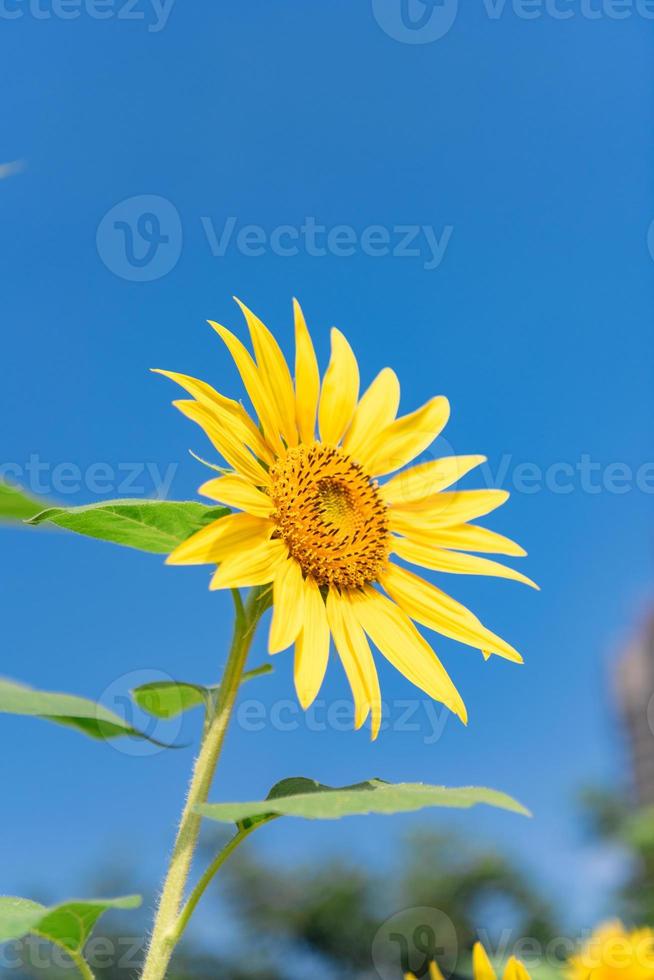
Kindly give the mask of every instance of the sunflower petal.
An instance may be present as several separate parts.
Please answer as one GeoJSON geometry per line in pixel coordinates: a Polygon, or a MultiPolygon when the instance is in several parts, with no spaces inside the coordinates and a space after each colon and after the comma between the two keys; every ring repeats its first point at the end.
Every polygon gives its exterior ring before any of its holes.
{"type": "Polygon", "coordinates": [[[275,454],[283,453],[284,447],[279,435],[279,428],[276,407],[269,394],[255,362],[241,341],[228,329],[213,321],[207,321],[215,329],[227,347],[235,363],[252,404],[262,426],[267,443],[275,454]]]}
{"type": "Polygon", "coordinates": [[[485,515],[503,505],[510,498],[507,491],[496,489],[462,490],[437,494],[410,507],[394,506],[389,509],[389,522],[392,530],[409,535],[417,535],[419,539],[434,529],[451,525],[464,523],[485,515]]]}
{"type": "Polygon", "coordinates": [[[275,406],[278,426],[288,446],[296,446],[298,441],[295,417],[295,394],[289,369],[285,358],[274,336],[261,320],[247,307],[239,299],[234,297],[244,315],[250,334],[260,376],[268,392],[270,404],[275,406]]]}
{"type": "Polygon", "coordinates": [[[391,549],[401,558],[409,562],[432,570],[454,574],[485,575],[515,580],[538,590],[538,586],[528,577],[516,570],[500,563],[476,556],[434,547],[429,544],[424,544],[404,538],[395,538],[391,549]]]}
{"type": "Polygon", "coordinates": [[[443,396],[438,396],[413,413],[401,417],[380,431],[366,451],[361,461],[368,471],[374,476],[381,476],[399,469],[409,463],[429,446],[437,438],[449,419],[450,409],[448,400],[443,396]]]}
{"type": "Polygon", "coordinates": [[[328,591],[326,606],[329,625],[332,636],[351,688],[354,700],[355,710],[355,729],[359,729],[364,723],[370,711],[369,696],[367,681],[361,665],[358,660],[357,653],[353,648],[343,620],[342,610],[343,600],[334,588],[328,591]]]}
{"type": "Polygon", "coordinates": [[[247,514],[232,514],[224,517],[201,529],[173,550],[166,560],[166,564],[183,565],[191,565],[217,563],[221,561],[234,550],[252,548],[268,539],[272,533],[274,526],[270,521],[247,514]]]}
{"type": "Polygon", "coordinates": [[[520,545],[508,538],[498,533],[474,524],[462,524],[440,527],[420,535],[420,540],[438,547],[459,550],[506,555],[516,557],[524,557],[528,553],[520,545]]]}
{"type": "Polygon", "coordinates": [[[473,972],[474,980],[496,980],[496,975],[485,950],[480,942],[475,942],[473,949],[473,972]]]}
{"type": "Polygon", "coordinates": [[[249,448],[253,450],[257,457],[269,463],[273,463],[274,457],[261,434],[243,406],[239,403],[222,395],[205,382],[186,375],[159,369],[152,369],[153,373],[157,373],[174,381],[200,403],[209,409],[215,408],[219,410],[218,422],[227,415],[233,430],[249,448]]]}
{"type": "Polygon", "coordinates": [[[319,426],[322,441],[330,445],[337,445],[349,426],[355,410],[359,392],[359,372],[357,360],[349,344],[343,334],[334,327],[331,332],[331,358],[323,381],[319,405],[319,426]]]}
{"type": "Polygon", "coordinates": [[[298,302],[294,300],[295,337],[296,355],[295,361],[296,417],[301,443],[312,444],[315,438],[315,429],[320,387],[320,378],[318,364],[313,345],[302,310],[298,302]]]}
{"type": "Polygon", "coordinates": [[[295,646],[294,679],[299,702],[305,710],[313,703],[322,684],[326,671],[329,653],[330,635],[325,604],[315,581],[311,578],[307,578],[304,583],[304,624],[295,646]]]}
{"type": "Polygon", "coordinates": [[[479,455],[445,457],[424,463],[402,472],[380,487],[380,493],[387,504],[409,506],[414,502],[438,493],[455,483],[471,470],[486,461],[487,457],[479,455]]]}
{"type": "Polygon", "coordinates": [[[429,980],[445,980],[445,979],[438,965],[434,960],[429,963],[429,980]]]}
{"type": "Polygon", "coordinates": [[[274,580],[279,566],[287,557],[288,552],[286,545],[278,539],[263,542],[250,549],[240,549],[230,557],[226,558],[219,567],[212,579],[210,586],[212,590],[227,588],[236,588],[267,584],[274,580]]]}
{"type": "Polygon", "coordinates": [[[522,663],[522,657],[512,646],[489,630],[465,607],[420,577],[390,562],[381,578],[381,584],[395,602],[413,619],[425,626],[445,636],[476,648],[499,655],[514,662],[522,663]]]}
{"type": "Polygon", "coordinates": [[[274,505],[268,495],[255,487],[248,481],[237,475],[227,475],[206,481],[197,491],[204,496],[228,506],[237,508],[255,516],[268,517],[274,509],[274,505]]]}
{"type": "Polygon", "coordinates": [[[356,659],[365,681],[368,701],[371,712],[371,739],[376,740],[380,729],[382,717],[382,708],[381,695],[378,674],[366,635],[363,629],[353,613],[348,593],[344,592],[341,597],[340,608],[344,630],[348,644],[356,659]]]}
{"type": "Polygon", "coordinates": [[[364,593],[352,595],[352,609],[360,624],[379,650],[406,678],[433,698],[447,706],[465,722],[467,717],[463,701],[436,654],[419,633],[405,612],[392,602],[371,587],[367,587],[364,593]]]}
{"type": "Polygon", "coordinates": [[[269,653],[274,654],[286,649],[294,643],[302,628],[304,617],[304,583],[301,568],[294,558],[290,558],[280,566],[275,577],[273,587],[273,609],[269,637],[269,653]]]}
{"type": "Polygon", "coordinates": [[[503,980],[530,980],[530,976],[524,965],[516,957],[512,956],[507,962],[503,975],[503,980]]]}
{"type": "Polygon", "coordinates": [[[268,485],[270,481],[269,475],[230,426],[228,416],[223,416],[222,420],[218,422],[218,409],[209,410],[204,404],[189,400],[178,400],[173,403],[182,413],[200,426],[217,450],[238,473],[258,486],[268,485]]]}
{"type": "Polygon", "coordinates": [[[385,367],[373,381],[358,403],[349,429],[343,443],[343,449],[357,459],[369,441],[374,438],[380,429],[390,424],[395,420],[400,398],[400,387],[398,378],[393,370],[385,367]]]}

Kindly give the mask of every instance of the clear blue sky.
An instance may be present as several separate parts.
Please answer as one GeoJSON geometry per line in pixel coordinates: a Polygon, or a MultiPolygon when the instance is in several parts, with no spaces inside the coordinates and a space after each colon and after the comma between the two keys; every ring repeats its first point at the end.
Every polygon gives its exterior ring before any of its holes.
{"type": "MultiPolygon", "coordinates": [[[[96,462],[117,472],[109,495],[135,496],[123,464],[177,465],[169,496],[191,498],[206,472],[186,452],[209,453],[200,433],[171,409],[172,385],[147,371],[158,366],[196,374],[238,397],[238,381],[206,317],[243,329],[230,295],[237,293],[267,320],[290,350],[292,295],[301,298],[324,364],[332,323],[344,330],[360,357],[365,380],[389,363],[400,373],[406,410],[444,392],[453,404],[447,451],[485,453],[513,496],[491,524],[521,541],[531,553],[521,566],[543,586],[540,595],[514,583],[456,578],[444,584],[525,652],[524,668],[442,641],[435,643],[469,705],[469,729],[451,720],[436,743],[421,708],[419,732],[385,732],[373,746],[364,732],[232,731],[214,798],[256,798],[284,775],[305,774],[336,785],[368,778],[493,785],[516,795],[536,813],[533,822],[480,810],[453,819],[463,832],[510,849],[536,871],[570,921],[584,923],[600,910],[604,863],[586,848],[575,819],[574,795],[582,781],[623,779],[608,684],[611,659],[645,611],[651,591],[651,495],[634,486],[636,469],[651,458],[653,265],[646,238],[653,217],[652,24],[634,10],[626,19],[587,16],[522,18],[508,3],[501,16],[490,17],[482,1],[464,4],[444,37],[423,43],[399,19],[397,3],[236,2],[174,5],[165,25],[142,0],[143,18],[95,17],[83,6],[74,20],[6,0],[0,34],[0,75],[4,94],[0,163],[23,160],[24,170],[0,179],[3,325],[2,461],[24,469],[34,453],[46,467],[38,479],[65,503],[98,501],[96,462]],[[588,492],[587,479],[548,467],[598,463],[591,480],[605,484],[609,464],[625,463],[635,474],[627,493],[588,492]],[[156,215],[141,230],[169,237],[149,265],[144,240],[135,239],[136,266],[125,257],[126,230],[143,209],[156,215]],[[527,462],[548,473],[551,485],[520,493],[518,466],[527,462]],[[327,255],[307,241],[306,218],[333,230],[327,255]],[[424,227],[411,246],[419,255],[370,254],[398,247],[404,225],[424,227]],[[61,462],[84,474],[79,492],[63,492],[61,462]],[[235,228],[221,255],[211,252],[230,217],[235,228]],[[246,224],[263,228],[265,244],[256,244],[241,237],[246,224]],[[571,493],[553,492],[551,478],[566,479],[571,493]],[[133,203],[142,194],[170,202],[133,203]]],[[[229,597],[208,593],[206,569],[168,569],[160,559],[70,536],[27,531],[2,532],[2,673],[35,685],[98,697],[127,690],[133,670],[154,669],[201,683],[217,679],[230,626],[229,597]]],[[[85,890],[94,864],[123,853],[152,879],[160,874],[191,761],[190,749],[141,759],[43,724],[4,718],[0,777],[3,788],[1,891],[27,894],[42,882],[45,863],[54,899],[85,890]]],[[[300,860],[316,847],[350,853],[352,861],[390,862],[398,838],[415,824],[447,822],[434,810],[429,815],[327,824],[281,823],[260,835],[260,847],[276,859],[300,860]]],[[[291,657],[280,655],[274,674],[245,693],[270,704],[292,696],[291,657]]],[[[382,667],[383,691],[389,701],[414,697],[408,681],[382,667]]],[[[329,698],[345,696],[345,684],[335,664],[325,690],[329,698]]],[[[154,480],[139,475],[135,486],[151,495],[154,480]]],[[[251,662],[266,658],[260,642],[251,662]]]]}

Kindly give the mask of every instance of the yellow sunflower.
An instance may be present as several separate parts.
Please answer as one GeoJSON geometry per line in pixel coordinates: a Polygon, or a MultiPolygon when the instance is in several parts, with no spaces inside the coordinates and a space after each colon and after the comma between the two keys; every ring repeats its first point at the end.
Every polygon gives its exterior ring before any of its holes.
{"type": "MultiPolygon", "coordinates": [[[[481,943],[477,942],[473,948],[473,980],[496,980],[496,973],[490,962],[488,956],[481,943]]],[[[530,975],[522,963],[513,956],[507,961],[503,974],[503,980],[530,980],[530,975]]],[[[444,980],[442,972],[434,961],[429,966],[429,980],[444,980]]],[[[405,980],[417,980],[413,973],[405,974],[405,980]]]]}
{"type": "Polygon", "coordinates": [[[381,698],[378,677],[369,641],[409,680],[466,721],[466,707],[445,669],[412,621],[451,638],[519,663],[523,659],[511,645],[487,629],[468,609],[391,558],[441,572],[495,575],[534,584],[514,569],[464,551],[522,556],[525,550],[503,536],[470,522],[502,505],[509,495],[498,489],[448,491],[456,481],[486,458],[477,454],[434,459],[404,470],[439,436],[449,417],[448,399],[440,395],[412,413],[397,417],[401,387],[393,370],[384,368],[360,398],[359,364],[341,331],[332,329],[330,362],[321,383],[317,359],[302,311],[295,302],[295,379],[271,331],[242,303],[255,356],[226,328],[210,321],[232,355],[259,422],[258,426],[239,402],[223,396],[203,381],[163,370],[193,397],[173,403],[200,426],[231,469],[201,485],[200,494],[239,511],[208,525],[174,550],[167,560],[172,564],[217,564],[211,589],[272,585],[273,609],[269,640],[270,654],[295,647],[294,677],[298,698],[304,709],[312,704],[324,679],[332,637],[354,694],[356,728],[371,714],[372,737],[376,737],[381,723],[381,698]],[[396,473],[381,485],[377,479],[396,473]]]}
{"type": "Polygon", "coordinates": [[[566,974],[569,980],[654,980],[654,931],[648,928],[643,928],[627,931],[620,921],[612,921],[599,926],[583,946],[579,953],[568,960],[566,974]]]}

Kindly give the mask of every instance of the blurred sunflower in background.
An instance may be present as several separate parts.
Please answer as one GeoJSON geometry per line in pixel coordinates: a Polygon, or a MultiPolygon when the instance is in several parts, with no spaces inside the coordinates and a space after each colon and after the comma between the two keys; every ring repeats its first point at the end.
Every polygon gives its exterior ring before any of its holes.
{"type": "Polygon", "coordinates": [[[392,558],[440,572],[494,575],[534,584],[515,569],[466,551],[522,557],[524,550],[509,539],[471,522],[504,504],[509,494],[498,489],[448,490],[458,480],[486,459],[479,455],[453,456],[432,460],[404,469],[440,435],[449,418],[449,402],[440,395],[412,413],[397,417],[401,387],[393,370],[384,368],[361,397],[357,359],[342,332],[332,329],[330,362],[321,382],[316,355],[300,306],[295,302],[295,378],[270,330],[242,303],[255,357],[226,327],[211,323],[231,353],[257,417],[258,426],[239,402],[224,396],[201,380],[162,370],[192,396],[173,404],[199,425],[231,469],[201,485],[200,494],[239,511],[206,526],[172,552],[169,564],[217,564],[211,589],[272,585],[273,609],[269,640],[270,654],[295,646],[294,677],[298,698],[305,710],[312,704],[324,680],[332,637],[353,691],[357,729],[371,715],[372,737],[377,735],[381,721],[381,693],[369,641],[410,681],[467,721],[465,705],[445,669],[413,622],[491,654],[521,663],[521,655],[459,603],[421,577],[397,564],[392,558]],[[380,485],[378,478],[396,474],[380,485]]]}
{"type": "Polygon", "coordinates": [[[576,955],[570,957],[567,963],[566,975],[569,980],[629,980],[652,980],[654,976],[654,931],[649,928],[641,928],[629,931],[618,920],[605,923],[598,927],[576,955]]]}

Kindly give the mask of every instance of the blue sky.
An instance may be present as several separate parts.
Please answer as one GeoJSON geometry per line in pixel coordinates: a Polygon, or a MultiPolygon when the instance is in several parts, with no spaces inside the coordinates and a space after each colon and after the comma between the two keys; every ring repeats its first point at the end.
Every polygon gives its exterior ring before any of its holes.
{"type": "MultiPolygon", "coordinates": [[[[374,745],[364,733],[309,729],[298,715],[292,731],[235,729],[230,737],[213,798],[257,798],[282,776],[301,773],[337,785],[368,778],[491,785],[515,794],[535,812],[533,821],[483,810],[461,815],[360,819],[320,826],[282,822],[261,834],[259,846],[274,859],[302,860],[315,849],[347,852],[353,862],[391,863],[394,844],[413,825],[452,823],[474,838],[495,841],[532,867],[569,921],[583,926],[608,910],[599,895],[611,863],[584,843],[575,816],[575,795],[581,783],[625,778],[608,683],[613,659],[642,617],[651,596],[651,461],[653,264],[647,232],[654,217],[651,24],[636,5],[620,20],[609,3],[558,5],[573,14],[561,20],[548,8],[469,3],[423,43],[399,18],[399,2],[251,2],[172,6],[165,24],[154,6],[111,3],[100,20],[93,6],[61,8],[7,1],[1,11],[0,66],[4,97],[0,161],[24,161],[23,171],[0,179],[3,325],[2,460],[6,471],[70,504],[156,492],[160,474],[172,475],[171,498],[191,498],[206,472],[186,452],[209,453],[199,432],[170,408],[172,385],[147,372],[153,365],[196,374],[238,398],[238,379],[206,318],[243,330],[231,294],[238,294],[270,324],[290,352],[292,295],[301,298],[324,365],[330,325],[337,324],[356,347],[365,381],[388,363],[398,370],[407,411],[442,392],[453,404],[444,451],[487,453],[486,478],[513,490],[512,500],[487,523],[517,538],[530,552],[521,566],[543,586],[540,595],[510,582],[452,579],[444,584],[525,653],[523,668],[432,638],[469,706],[469,728],[450,719],[435,742],[426,708],[417,709],[418,731],[385,731],[374,745]]],[[[217,679],[232,618],[228,597],[208,593],[206,569],[168,569],[160,559],[61,534],[2,531],[2,674],[33,684],[112,700],[130,687],[136,672],[153,670],[202,683],[217,679]]],[[[84,891],[93,868],[120,853],[152,881],[160,874],[191,761],[190,750],[141,758],[35,722],[1,719],[5,749],[1,756],[3,856],[0,891],[25,895],[42,886],[45,865],[53,899],[84,891]]],[[[273,673],[243,693],[269,706],[292,696],[291,656],[279,656],[273,673]]],[[[383,692],[389,703],[415,697],[408,682],[382,665],[383,692]]],[[[334,664],[324,692],[329,700],[346,696],[345,682],[334,664]]],[[[261,637],[251,663],[266,659],[261,637]]]]}

